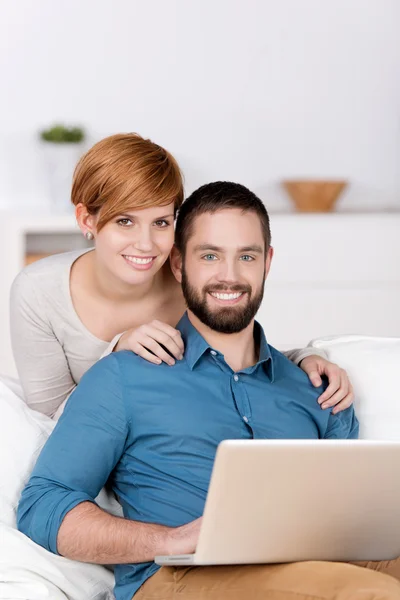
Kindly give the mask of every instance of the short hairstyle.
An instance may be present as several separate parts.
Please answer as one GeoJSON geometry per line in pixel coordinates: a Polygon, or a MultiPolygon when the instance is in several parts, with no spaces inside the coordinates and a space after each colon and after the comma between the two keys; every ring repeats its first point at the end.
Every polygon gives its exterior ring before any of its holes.
{"type": "Polygon", "coordinates": [[[174,157],[162,147],[134,133],[112,135],[98,142],[79,160],[74,173],[71,200],[75,206],[82,203],[90,214],[98,215],[97,229],[101,229],[113,218],[129,209],[141,209],[156,206],[165,206],[173,202],[175,215],[183,201],[184,193],[182,174],[174,157]]]}
{"type": "Polygon", "coordinates": [[[175,232],[175,245],[184,257],[188,240],[192,234],[195,219],[202,214],[207,213],[214,213],[221,210],[228,209],[241,209],[244,213],[249,212],[253,212],[257,214],[260,220],[265,244],[265,250],[268,251],[271,241],[271,237],[269,217],[268,213],[262,201],[252,192],[243,185],[237,183],[220,181],[203,185],[191,194],[182,205],[178,213],[175,232]]]}

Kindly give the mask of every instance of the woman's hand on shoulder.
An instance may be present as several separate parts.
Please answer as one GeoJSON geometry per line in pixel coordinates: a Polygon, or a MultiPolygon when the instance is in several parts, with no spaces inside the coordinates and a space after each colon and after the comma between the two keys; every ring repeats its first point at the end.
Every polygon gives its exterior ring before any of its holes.
{"type": "Polygon", "coordinates": [[[115,348],[115,351],[126,350],[130,350],[146,360],[155,364],[161,364],[163,361],[171,366],[175,363],[175,359],[180,361],[183,357],[184,345],[180,332],[171,326],[158,320],[154,320],[151,322],[127,331],[122,335],[115,348]]]}
{"type": "Polygon", "coordinates": [[[332,413],[335,414],[344,410],[350,407],[354,400],[354,395],[353,388],[346,371],[335,364],[317,355],[312,355],[303,359],[299,366],[304,370],[315,387],[319,387],[322,383],[321,376],[325,376],[328,380],[329,384],[323,394],[319,397],[318,401],[322,409],[333,407],[332,413]]]}

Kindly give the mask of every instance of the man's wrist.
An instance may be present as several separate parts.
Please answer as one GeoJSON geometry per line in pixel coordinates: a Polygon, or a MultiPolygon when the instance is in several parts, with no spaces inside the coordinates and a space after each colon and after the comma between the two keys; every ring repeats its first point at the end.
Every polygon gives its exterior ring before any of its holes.
{"type": "Polygon", "coordinates": [[[177,528],[173,528],[164,526],[155,526],[155,529],[153,533],[153,542],[154,556],[169,555],[174,554],[175,543],[175,533],[177,528]]]}

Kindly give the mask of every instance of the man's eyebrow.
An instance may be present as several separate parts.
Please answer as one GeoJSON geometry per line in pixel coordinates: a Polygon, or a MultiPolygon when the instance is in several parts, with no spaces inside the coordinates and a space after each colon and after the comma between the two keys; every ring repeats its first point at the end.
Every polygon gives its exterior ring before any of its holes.
{"type": "MultiPolygon", "coordinates": [[[[199,251],[207,251],[224,252],[225,248],[208,244],[202,244],[195,246],[194,251],[198,252],[199,251]]],[[[263,254],[263,248],[258,245],[248,246],[242,247],[238,249],[238,253],[249,252],[254,252],[258,254],[263,254]]]]}
{"type": "Polygon", "coordinates": [[[254,252],[260,254],[262,254],[264,251],[262,247],[258,245],[251,245],[253,246],[248,246],[240,248],[239,252],[254,252]]]}
{"type": "Polygon", "coordinates": [[[199,251],[207,251],[209,250],[219,252],[223,252],[224,250],[224,248],[216,246],[209,244],[199,244],[201,245],[196,245],[194,249],[196,252],[199,251]]]}

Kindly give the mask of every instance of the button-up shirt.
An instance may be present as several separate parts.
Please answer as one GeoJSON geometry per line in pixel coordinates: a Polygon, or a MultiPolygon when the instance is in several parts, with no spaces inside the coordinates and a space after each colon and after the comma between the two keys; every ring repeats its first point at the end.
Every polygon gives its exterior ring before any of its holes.
{"type": "MultiPolygon", "coordinates": [[[[317,399],[324,389],[314,387],[304,372],[266,342],[262,327],[255,322],[254,332],[259,346],[259,361],[253,366],[234,373],[217,349],[212,348],[184,315],[178,326],[185,344],[184,358],[173,366],[153,364],[128,351],[114,353],[95,364],[84,376],[69,400],[62,416],[40,455],[29,482],[23,492],[18,511],[18,527],[32,539],[57,554],[57,534],[65,514],[81,502],[94,500],[108,480],[122,505],[125,518],[174,527],[190,522],[202,515],[217,447],[225,439],[286,439],[355,438],[358,434],[358,424],[352,407],[336,415],[320,408],[317,399]]],[[[117,600],[130,600],[137,589],[159,568],[153,563],[119,565],[115,568],[117,600]]]]}

